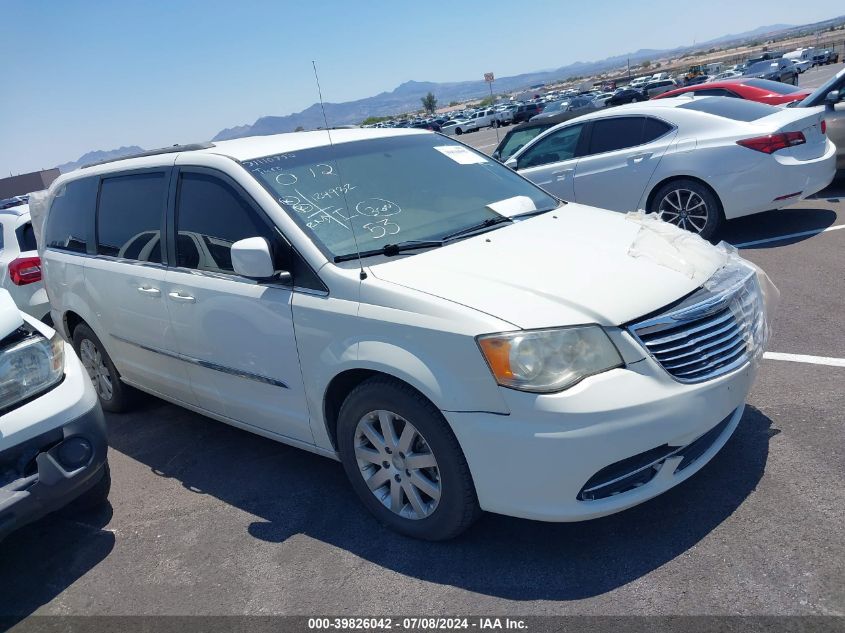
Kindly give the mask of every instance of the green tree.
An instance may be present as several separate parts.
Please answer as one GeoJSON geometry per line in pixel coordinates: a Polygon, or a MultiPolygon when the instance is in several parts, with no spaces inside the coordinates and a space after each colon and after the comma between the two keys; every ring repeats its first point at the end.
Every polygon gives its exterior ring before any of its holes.
{"type": "Polygon", "coordinates": [[[379,117],[380,116],[371,116],[364,119],[361,123],[361,125],[368,125],[384,121],[388,120],[392,117],[383,116],[379,117]]]}
{"type": "Polygon", "coordinates": [[[647,68],[651,65],[651,61],[650,60],[646,60],[642,62],[641,65],[643,68],[647,68]]]}
{"type": "Polygon", "coordinates": [[[437,100],[432,92],[428,92],[426,96],[421,99],[424,110],[433,115],[437,107],[437,100]]]}

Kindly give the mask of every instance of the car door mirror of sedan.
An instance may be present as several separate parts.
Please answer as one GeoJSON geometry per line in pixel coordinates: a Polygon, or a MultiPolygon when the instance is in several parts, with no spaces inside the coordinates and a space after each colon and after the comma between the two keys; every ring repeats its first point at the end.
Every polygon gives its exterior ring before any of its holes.
{"type": "Polygon", "coordinates": [[[273,260],[267,240],[262,237],[253,237],[240,240],[232,244],[231,251],[231,261],[235,273],[248,278],[265,281],[272,279],[284,282],[290,280],[290,273],[286,272],[279,273],[275,270],[273,260]]]}
{"type": "Polygon", "coordinates": [[[517,158],[511,157],[506,160],[504,164],[507,167],[515,171],[517,170],[518,166],[518,162],[517,158]]]}
{"type": "Polygon", "coordinates": [[[828,92],[825,98],[825,105],[831,108],[837,104],[841,99],[841,91],[835,90],[828,92]]]}

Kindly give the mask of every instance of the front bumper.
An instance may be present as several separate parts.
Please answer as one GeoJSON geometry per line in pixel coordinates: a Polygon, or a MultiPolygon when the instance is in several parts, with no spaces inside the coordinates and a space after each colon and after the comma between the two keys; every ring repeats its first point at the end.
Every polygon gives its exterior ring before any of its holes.
{"type": "Polygon", "coordinates": [[[537,395],[501,388],[511,415],[498,415],[480,412],[444,412],[464,451],[474,481],[480,505],[484,510],[524,518],[549,521],[579,521],[614,513],[651,499],[698,472],[725,444],[739,423],[757,368],[753,363],[713,380],[695,384],[679,384],[651,359],[647,359],[587,379],[569,390],[556,394],[537,395]],[[614,494],[582,494],[586,488],[615,479],[623,472],[602,479],[601,470],[665,446],[689,447],[684,454],[669,455],[651,474],[614,494]],[[696,441],[722,423],[722,428],[695,445],[696,441]],[[694,454],[695,460],[680,467],[687,454],[694,454]]]}
{"type": "MultiPolygon", "coordinates": [[[[13,531],[67,505],[99,482],[103,475],[107,456],[106,426],[103,414],[98,403],[85,414],[65,425],[42,434],[0,453],[0,541],[13,531]],[[88,444],[88,454],[80,461],[69,467],[62,463],[62,448],[68,446],[68,439],[76,443],[81,440],[88,444]]],[[[80,455],[79,447],[71,454],[80,455]]]]}
{"type": "Polygon", "coordinates": [[[105,421],[90,380],[70,346],[65,342],[65,373],[63,381],[46,393],[0,416],[0,540],[13,530],[64,506],[96,484],[102,476],[107,450],[105,421]],[[85,462],[69,469],[61,466],[58,454],[62,444],[72,437],[83,437],[90,447],[90,456],[85,462]]]}

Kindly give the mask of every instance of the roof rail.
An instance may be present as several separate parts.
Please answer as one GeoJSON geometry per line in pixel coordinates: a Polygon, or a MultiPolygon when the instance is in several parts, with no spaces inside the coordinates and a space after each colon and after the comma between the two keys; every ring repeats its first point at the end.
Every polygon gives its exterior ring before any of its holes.
{"type": "Polygon", "coordinates": [[[178,144],[162,148],[150,150],[113,158],[106,159],[82,165],[80,169],[96,166],[122,160],[166,154],[193,151],[215,147],[215,143],[201,143],[180,145],[178,144]]]}

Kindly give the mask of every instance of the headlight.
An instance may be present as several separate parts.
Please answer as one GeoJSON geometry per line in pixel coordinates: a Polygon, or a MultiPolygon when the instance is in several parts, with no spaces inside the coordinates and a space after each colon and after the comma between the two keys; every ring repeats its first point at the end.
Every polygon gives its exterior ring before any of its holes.
{"type": "Polygon", "coordinates": [[[37,333],[32,333],[0,350],[0,412],[4,412],[20,402],[48,389],[60,381],[64,372],[64,348],[62,340],[56,332],[50,340],[37,333]]]}
{"type": "Polygon", "coordinates": [[[498,384],[519,390],[543,393],[561,391],[589,376],[623,365],[619,352],[601,327],[595,325],[581,326],[485,335],[477,337],[478,343],[498,384]]]}

